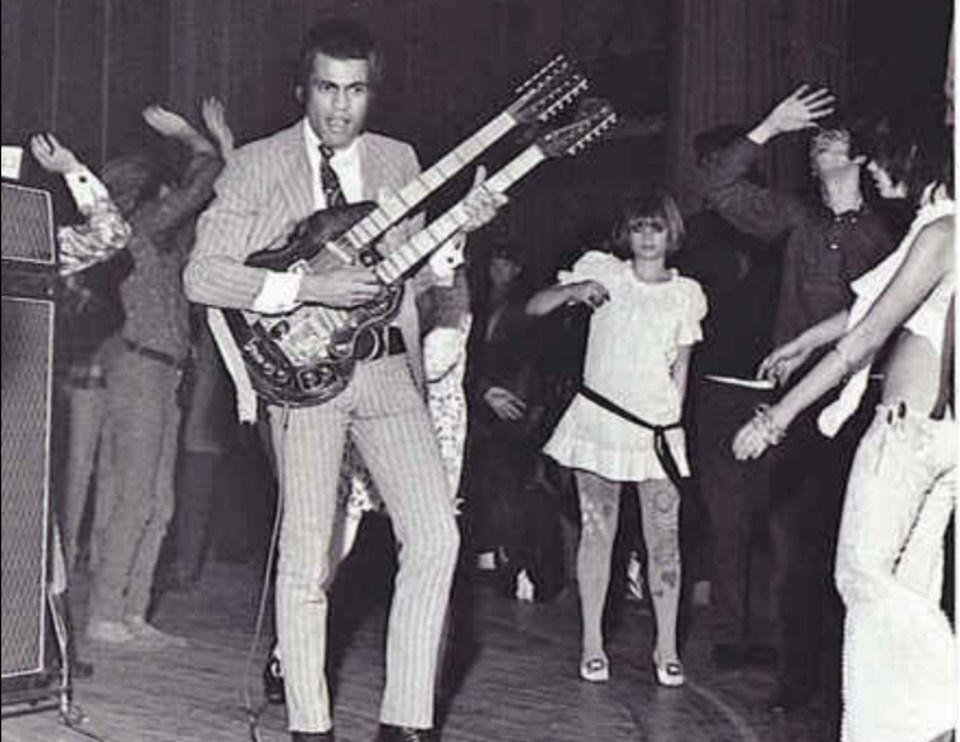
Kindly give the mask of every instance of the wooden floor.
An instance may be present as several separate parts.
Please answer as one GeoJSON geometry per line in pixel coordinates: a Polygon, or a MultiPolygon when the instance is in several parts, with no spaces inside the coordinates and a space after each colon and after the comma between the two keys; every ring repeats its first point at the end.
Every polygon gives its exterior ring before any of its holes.
{"type": "MultiPolygon", "coordinates": [[[[835,699],[819,699],[807,710],[782,716],[763,710],[763,700],[774,688],[771,674],[758,670],[719,673],[708,663],[709,639],[704,630],[707,608],[695,610],[684,652],[689,683],[680,690],[655,686],[649,662],[653,620],[643,603],[626,603],[609,641],[613,679],[608,685],[590,685],[577,680],[578,620],[575,591],[568,588],[553,603],[523,604],[501,596],[491,585],[474,581],[461,616],[472,630],[458,633],[455,656],[463,673],[443,708],[444,742],[830,742],[835,740],[835,699]]],[[[260,673],[265,646],[247,666],[261,579],[259,566],[215,561],[208,564],[199,588],[190,593],[166,593],[159,599],[155,617],[158,627],[190,637],[190,649],[151,653],[102,649],[79,641],[81,656],[95,664],[94,677],[76,681],[74,699],[86,716],[82,731],[105,742],[230,742],[250,739],[244,689],[261,705],[260,673]]],[[[383,589],[372,593],[359,587],[372,585],[367,574],[353,583],[345,569],[340,601],[353,607],[340,611],[333,622],[338,652],[334,660],[336,729],[338,742],[367,742],[374,738],[382,676],[383,589]]],[[[86,737],[60,723],[57,711],[10,705],[3,707],[2,742],[76,742],[86,737]]],[[[260,717],[259,739],[265,742],[287,740],[283,707],[269,706],[260,717]]],[[[81,575],[70,590],[82,621],[86,589],[81,575]]]]}

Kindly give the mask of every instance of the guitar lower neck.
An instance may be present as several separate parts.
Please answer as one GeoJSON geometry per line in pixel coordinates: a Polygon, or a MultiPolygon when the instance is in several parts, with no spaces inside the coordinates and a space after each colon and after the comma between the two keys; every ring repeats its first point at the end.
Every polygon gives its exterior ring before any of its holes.
{"type": "Polygon", "coordinates": [[[484,151],[516,126],[517,121],[506,111],[496,116],[474,134],[462,142],[427,170],[405,185],[397,192],[392,192],[380,201],[377,208],[350,229],[342,238],[355,251],[375,242],[388,230],[418,208],[428,197],[461,171],[468,164],[477,158],[484,151]]]}
{"type": "MultiPolygon", "coordinates": [[[[389,253],[376,269],[378,276],[384,283],[391,284],[400,280],[422,260],[440,246],[468,221],[469,215],[461,201],[428,225],[405,243],[389,253]]],[[[501,194],[531,171],[547,158],[537,145],[531,145],[485,182],[484,187],[488,192],[501,194]]]]}

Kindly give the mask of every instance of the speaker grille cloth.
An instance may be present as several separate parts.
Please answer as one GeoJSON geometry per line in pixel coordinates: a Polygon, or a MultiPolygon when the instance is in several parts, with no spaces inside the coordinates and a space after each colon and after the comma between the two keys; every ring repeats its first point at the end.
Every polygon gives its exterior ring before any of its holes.
{"type": "Polygon", "coordinates": [[[2,187],[2,257],[8,259],[17,259],[37,262],[52,263],[54,259],[54,239],[52,223],[52,210],[49,193],[40,190],[4,183],[2,187]]]}
{"type": "Polygon", "coordinates": [[[54,312],[52,303],[3,297],[0,318],[2,326],[2,414],[2,452],[0,458],[2,473],[2,587],[0,602],[3,677],[42,670],[45,609],[46,540],[48,489],[52,330],[54,312]]]}

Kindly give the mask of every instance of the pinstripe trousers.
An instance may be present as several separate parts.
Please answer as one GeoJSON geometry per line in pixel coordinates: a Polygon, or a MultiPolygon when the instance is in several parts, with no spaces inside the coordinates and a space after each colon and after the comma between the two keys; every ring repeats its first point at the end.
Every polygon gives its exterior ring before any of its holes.
{"type": "Polygon", "coordinates": [[[340,395],[321,406],[300,409],[270,408],[272,433],[278,457],[283,508],[279,548],[276,609],[278,638],[283,662],[289,729],[297,731],[326,731],[332,727],[329,693],[324,673],[327,623],[327,587],[336,563],[331,541],[337,506],[337,485],[346,435],[350,435],[359,450],[390,513],[400,550],[386,645],[386,681],[379,718],[384,723],[424,728],[434,725],[434,692],[440,644],[460,540],[453,505],[429,415],[402,354],[359,364],[352,381],[340,395]]]}

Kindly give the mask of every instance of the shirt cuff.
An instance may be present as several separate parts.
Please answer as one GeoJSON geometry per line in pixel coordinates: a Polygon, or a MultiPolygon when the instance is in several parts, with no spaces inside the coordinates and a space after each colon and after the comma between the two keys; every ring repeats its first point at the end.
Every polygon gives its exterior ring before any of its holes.
{"type": "Polygon", "coordinates": [[[263,314],[279,314],[288,312],[298,307],[300,303],[297,299],[303,275],[302,273],[281,272],[267,272],[263,285],[252,306],[253,311],[263,314]]]}
{"type": "Polygon", "coordinates": [[[93,206],[97,201],[109,198],[109,194],[103,183],[87,167],[63,174],[64,179],[78,208],[82,211],[93,206]]]}

